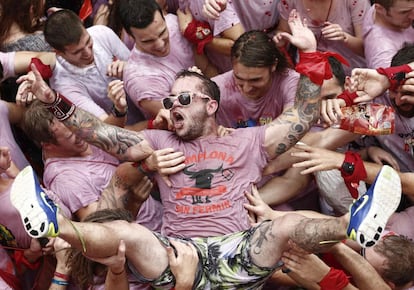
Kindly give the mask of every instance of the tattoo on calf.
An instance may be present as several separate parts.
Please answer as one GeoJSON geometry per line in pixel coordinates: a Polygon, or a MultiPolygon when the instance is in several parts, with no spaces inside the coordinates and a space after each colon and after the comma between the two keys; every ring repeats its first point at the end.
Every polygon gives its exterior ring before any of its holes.
{"type": "Polygon", "coordinates": [[[341,232],[341,225],[338,219],[312,219],[304,218],[298,225],[292,235],[291,238],[297,245],[307,251],[316,253],[327,247],[333,246],[331,244],[320,244],[324,241],[341,240],[344,238],[344,233],[341,232]]]}

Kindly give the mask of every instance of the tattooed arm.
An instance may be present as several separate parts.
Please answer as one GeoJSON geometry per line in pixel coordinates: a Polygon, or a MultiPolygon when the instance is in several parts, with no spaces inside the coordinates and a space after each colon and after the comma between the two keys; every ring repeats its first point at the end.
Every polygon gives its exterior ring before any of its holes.
{"type": "Polygon", "coordinates": [[[295,103],[293,107],[286,110],[277,118],[267,126],[265,136],[265,146],[271,159],[283,153],[298,142],[318,119],[320,114],[320,86],[317,85],[311,82],[308,77],[301,75],[298,86],[295,103]]]}
{"type": "Polygon", "coordinates": [[[54,115],[59,119],[70,129],[89,143],[98,147],[122,160],[137,161],[148,157],[153,151],[148,142],[144,140],[143,136],[141,133],[106,124],[91,114],[81,109],[69,104],[63,100],[60,103],[56,93],[53,91],[42,78],[36,67],[31,65],[32,72],[19,78],[17,82],[21,84],[20,85],[16,96],[25,100],[27,93],[33,93],[41,101],[45,104],[50,106],[55,111],[54,115]]]}
{"type": "Polygon", "coordinates": [[[68,128],[89,143],[98,147],[122,160],[133,161],[137,161],[148,157],[153,151],[148,143],[140,132],[132,131],[115,126],[110,125],[103,122],[98,118],[80,108],[76,108],[75,112],[63,122],[68,128]]]}
{"type": "MultiPolygon", "coordinates": [[[[287,150],[303,137],[310,128],[318,119],[320,114],[320,85],[315,85],[306,75],[301,75],[298,84],[294,106],[285,111],[271,123],[267,126],[265,136],[265,146],[271,160],[287,150]]],[[[289,16],[289,24],[292,34],[284,33],[278,33],[273,40],[277,43],[285,39],[297,47],[303,53],[316,52],[316,40],[312,31],[303,23],[299,14],[293,8],[289,16]]]]}

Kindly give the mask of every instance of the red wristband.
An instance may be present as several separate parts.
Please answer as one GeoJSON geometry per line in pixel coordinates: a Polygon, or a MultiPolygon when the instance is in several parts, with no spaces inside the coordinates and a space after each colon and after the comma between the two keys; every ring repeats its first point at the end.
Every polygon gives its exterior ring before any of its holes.
{"type": "Polygon", "coordinates": [[[340,168],[341,175],[350,193],[353,198],[358,198],[358,190],[359,182],[367,177],[367,174],[361,157],[358,153],[350,151],[346,151],[345,156],[344,163],[352,164],[354,168],[352,173],[350,174],[344,171],[343,167],[340,168]]]}
{"type": "Polygon", "coordinates": [[[58,93],[56,93],[56,97],[55,101],[51,104],[46,104],[45,102],[44,106],[60,121],[63,121],[69,118],[74,112],[76,108],[76,106],[64,96],[58,93]]]}
{"type": "Polygon", "coordinates": [[[150,119],[149,121],[148,119],[147,128],[148,129],[154,129],[154,123],[153,125],[154,119],[150,119]]]}
{"type": "Polygon", "coordinates": [[[356,92],[352,92],[352,93],[347,90],[344,90],[341,94],[336,97],[344,100],[347,107],[348,107],[354,104],[354,99],[358,97],[357,93],[356,92]]]}
{"type": "Polygon", "coordinates": [[[54,272],[54,276],[60,278],[65,281],[69,281],[70,279],[71,278],[67,275],[62,273],[60,273],[56,271],[54,272]]]}
{"type": "Polygon", "coordinates": [[[31,70],[31,64],[34,64],[41,75],[43,79],[47,80],[48,79],[52,76],[52,71],[50,65],[46,65],[38,58],[32,58],[28,68],[29,73],[31,70]]]}
{"type": "Polygon", "coordinates": [[[323,279],[318,283],[321,289],[322,290],[331,290],[335,289],[336,290],[340,290],[346,287],[349,283],[348,277],[347,276],[343,271],[335,269],[331,267],[330,270],[327,275],[325,275],[323,279]]]}
{"type": "Polygon", "coordinates": [[[308,53],[300,52],[299,55],[299,62],[296,66],[296,71],[303,75],[307,76],[314,83],[321,86],[324,80],[332,78],[332,73],[330,65],[328,59],[331,56],[336,58],[337,60],[346,65],[349,66],[349,63],[340,55],[336,53],[330,52],[321,52],[317,51],[308,53]]]}
{"type": "Polygon", "coordinates": [[[405,74],[411,72],[412,70],[410,66],[406,64],[404,65],[386,68],[376,68],[377,72],[383,75],[387,76],[390,82],[390,88],[388,88],[392,91],[397,91],[398,87],[405,83],[405,79],[406,81],[405,74]]]}
{"type": "Polygon", "coordinates": [[[144,160],[140,160],[142,161],[134,162],[132,165],[132,166],[137,168],[143,175],[148,175],[152,174],[152,170],[147,166],[144,160]]]}
{"type": "Polygon", "coordinates": [[[195,19],[193,19],[187,26],[183,34],[186,39],[197,46],[197,52],[198,54],[202,54],[204,50],[205,45],[213,40],[213,36],[212,31],[210,25],[206,22],[199,21],[195,19]]]}

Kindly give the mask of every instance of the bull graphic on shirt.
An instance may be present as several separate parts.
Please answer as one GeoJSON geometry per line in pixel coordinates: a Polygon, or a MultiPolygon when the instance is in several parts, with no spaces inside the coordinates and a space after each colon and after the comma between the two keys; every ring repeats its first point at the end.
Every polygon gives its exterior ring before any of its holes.
{"type": "Polygon", "coordinates": [[[223,185],[213,189],[211,188],[211,184],[215,173],[223,171],[223,165],[215,169],[204,169],[197,171],[191,171],[189,168],[193,166],[194,164],[186,167],[182,172],[190,177],[190,179],[195,179],[195,186],[192,188],[184,188],[177,194],[176,198],[182,198],[185,196],[192,196],[192,204],[205,203],[211,203],[210,197],[213,196],[222,194],[225,190],[223,185]],[[206,197],[203,203],[202,197],[206,197]]]}

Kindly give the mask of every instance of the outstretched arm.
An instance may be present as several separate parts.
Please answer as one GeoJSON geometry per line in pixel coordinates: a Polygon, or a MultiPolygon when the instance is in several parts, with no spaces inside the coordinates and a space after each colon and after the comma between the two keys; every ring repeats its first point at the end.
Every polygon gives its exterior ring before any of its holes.
{"type": "Polygon", "coordinates": [[[19,78],[18,81],[20,84],[17,95],[24,95],[31,92],[51,110],[56,118],[61,121],[76,134],[89,143],[98,147],[122,160],[136,161],[147,157],[152,153],[152,149],[141,133],[128,130],[106,124],[91,114],[77,107],[65,98],[52,90],[42,78],[36,67],[32,65],[32,72],[19,78]]]}
{"type": "Polygon", "coordinates": [[[281,154],[287,150],[303,137],[313,124],[318,120],[320,113],[320,90],[321,82],[313,82],[310,75],[316,70],[326,68],[323,66],[316,69],[314,62],[322,61],[322,59],[317,60],[304,54],[315,53],[316,49],[316,40],[313,33],[301,19],[299,14],[293,9],[289,16],[289,24],[292,34],[284,33],[280,33],[274,37],[276,43],[285,38],[301,50],[300,62],[302,69],[298,71],[302,73],[299,82],[294,106],[284,111],[280,116],[267,126],[265,137],[265,146],[271,159],[281,154]]]}
{"type": "Polygon", "coordinates": [[[42,63],[46,65],[50,65],[51,69],[53,70],[55,66],[56,62],[56,57],[55,53],[51,52],[36,52],[24,51],[20,51],[15,53],[14,64],[14,69],[16,74],[20,74],[28,72],[27,71],[32,58],[39,58],[42,62],[42,63]]]}

